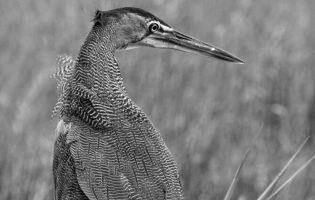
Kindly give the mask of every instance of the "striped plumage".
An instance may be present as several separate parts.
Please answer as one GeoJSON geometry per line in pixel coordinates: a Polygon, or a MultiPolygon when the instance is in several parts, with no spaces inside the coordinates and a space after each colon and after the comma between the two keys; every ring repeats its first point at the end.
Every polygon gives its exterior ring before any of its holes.
{"type": "Polygon", "coordinates": [[[60,94],[55,110],[61,117],[59,131],[60,133],[55,144],[54,161],[54,174],[56,199],[152,199],[183,199],[182,187],[175,161],[159,133],[145,114],[128,96],[125,89],[119,67],[116,61],[114,54],[117,49],[123,49],[136,46],[145,46],[176,49],[186,51],[191,51],[233,62],[241,62],[241,60],[213,46],[204,43],[177,32],[161,20],[146,11],[136,8],[121,8],[105,12],[97,11],[94,20],[94,24],[81,49],[76,62],[69,57],[61,57],[55,76],[58,82],[60,94]]]}
{"type": "MultiPolygon", "coordinates": [[[[89,199],[182,199],[182,191],[175,161],[160,136],[144,113],[134,103],[126,94],[119,68],[114,56],[112,46],[108,44],[107,35],[102,35],[100,28],[96,23],[83,45],[74,68],[70,67],[73,62],[62,62],[58,71],[61,76],[61,95],[56,107],[60,110],[61,118],[67,123],[71,123],[71,128],[66,135],[68,146],[62,143],[64,137],[62,133],[57,140],[55,151],[55,158],[69,147],[72,155],[67,157],[74,160],[78,183],[89,199]],[[104,41],[99,41],[98,38],[104,36],[104,41]]],[[[111,32],[113,28],[109,26],[107,32],[111,32]]],[[[55,172],[55,178],[59,175],[55,172]]],[[[71,180],[74,176],[68,176],[71,180]]],[[[69,174],[60,174],[64,176],[69,174]]]]}
{"type": "Polygon", "coordinates": [[[77,179],[75,166],[74,159],[71,154],[70,147],[71,143],[67,143],[67,134],[69,130],[61,120],[59,123],[60,130],[57,130],[58,134],[57,140],[55,141],[55,145],[53,165],[53,169],[55,188],[55,200],[88,200],[87,196],[83,192],[80,187],[77,179]]]}
{"type": "Polygon", "coordinates": [[[53,110],[53,115],[56,116],[56,115],[61,116],[66,112],[67,107],[65,104],[67,103],[66,99],[69,94],[68,93],[70,92],[69,87],[69,82],[68,80],[73,73],[74,68],[76,63],[74,59],[70,56],[64,55],[58,58],[57,62],[56,71],[54,75],[53,73],[53,77],[57,82],[57,87],[59,95],[59,97],[55,106],[53,110]]]}

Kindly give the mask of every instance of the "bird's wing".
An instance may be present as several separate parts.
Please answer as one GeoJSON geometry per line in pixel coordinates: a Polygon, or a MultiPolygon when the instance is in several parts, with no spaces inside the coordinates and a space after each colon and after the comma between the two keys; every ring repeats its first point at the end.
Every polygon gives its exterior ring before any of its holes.
{"type": "Polygon", "coordinates": [[[71,129],[67,137],[67,141],[70,145],[70,151],[75,161],[75,165],[78,181],[81,188],[89,199],[150,199],[154,200],[165,199],[182,199],[182,192],[176,164],[164,143],[158,147],[153,142],[158,140],[149,140],[149,132],[141,132],[140,129],[136,131],[131,128],[123,128],[119,130],[97,130],[93,129],[87,124],[78,119],[73,117],[71,123],[71,129]]]}
{"type": "Polygon", "coordinates": [[[66,144],[66,137],[69,130],[62,120],[60,120],[57,127],[57,138],[55,142],[54,148],[53,169],[53,173],[55,188],[55,200],[88,200],[87,196],[84,193],[81,189],[78,182],[75,167],[74,160],[70,152],[70,144],[66,144]]]}
{"type": "Polygon", "coordinates": [[[78,119],[73,119],[71,122],[71,129],[70,134],[67,135],[67,140],[70,145],[71,143],[70,151],[74,158],[78,181],[81,188],[90,199],[122,199],[141,199],[138,195],[138,193],[132,185],[130,177],[134,177],[132,169],[125,160],[123,160],[120,154],[111,147],[116,144],[109,144],[105,138],[107,137],[106,132],[97,132],[89,127],[90,126],[78,119]]]}

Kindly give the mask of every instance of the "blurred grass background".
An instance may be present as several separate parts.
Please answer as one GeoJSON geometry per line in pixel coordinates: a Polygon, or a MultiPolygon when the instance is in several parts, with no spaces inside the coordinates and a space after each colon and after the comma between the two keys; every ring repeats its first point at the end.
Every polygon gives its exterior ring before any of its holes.
{"type": "MultiPolygon", "coordinates": [[[[90,29],[92,17],[96,9],[106,10],[124,6],[140,7],[152,12],[177,29],[232,52],[246,60],[246,65],[234,65],[211,60],[205,57],[167,50],[139,49],[126,52],[118,52],[117,55],[129,94],[148,115],[161,132],[178,163],[187,199],[222,199],[242,156],[263,122],[263,134],[256,143],[255,147],[246,164],[235,195],[238,200],[253,199],[263,190],[306,136],[311,134],[312,140],[303,154],[292,167],[291,172],[303,163],[315,148],[315,64],[315,1],[307,0],[280,0],[276,1],[240,0],[235,1],[223,0],[155,0],[151,1],[93,0],[41,0],[0,0],[0,175],[0,199],[32,199],[36,200],[53,199],[53,185],[51,168],[53,147],[55,136],[54,129],[58,120],[51,117],[51,112],[57,97],[54,80],[49,77],[54,71],[57,56],[61,54],[77,55],[79,49],[90,29]]],[[[279,195],[279,199],[315,199],[315,168],[314,164],[279,195]]]]}

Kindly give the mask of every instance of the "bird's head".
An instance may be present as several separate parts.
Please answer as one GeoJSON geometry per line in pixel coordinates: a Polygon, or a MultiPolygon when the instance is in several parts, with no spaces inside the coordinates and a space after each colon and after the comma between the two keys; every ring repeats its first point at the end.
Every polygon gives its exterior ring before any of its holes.
{"type": "MultiPolygon", "coordinates": [[[[129,49],[144,46],[159,48],[165,48],[200,54],[216,58],[221,60],[238,63],[244,63],[241,59],[225,51],[220,49],[215,46],[201,41],[179,32],[175,30],[163,21],[152,14],[139,8],[127,7],[123,8],[120,8],[108,11],[96,11],[94,19],[94,26],[106,32],[111,31],[111,40],[115,42],[116,49],[129,49]]],[[[105,32],[104,35],[109,36],[105,32]]]]}

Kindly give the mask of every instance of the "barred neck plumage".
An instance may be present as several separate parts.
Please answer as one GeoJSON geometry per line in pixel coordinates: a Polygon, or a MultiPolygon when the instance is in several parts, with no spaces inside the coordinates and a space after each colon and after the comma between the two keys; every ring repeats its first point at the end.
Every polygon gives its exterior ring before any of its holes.
{"type": "Polygon", "coordinates": [[[74,80],[78,83],[83,85],[97,93],[100,97],[118,93],[118,94],[122,95],[126,95],[126,93],[119,67],[114,55],[116,48],[115,44],[110,42],[114,40],[115,35],[114,31],[111,27],[107,27],[106,31],[102,30],[102,32],[98,26],[94,26],[91,31],[80,50],[78,61],[75,67],[74,72],[74,80]]]}

